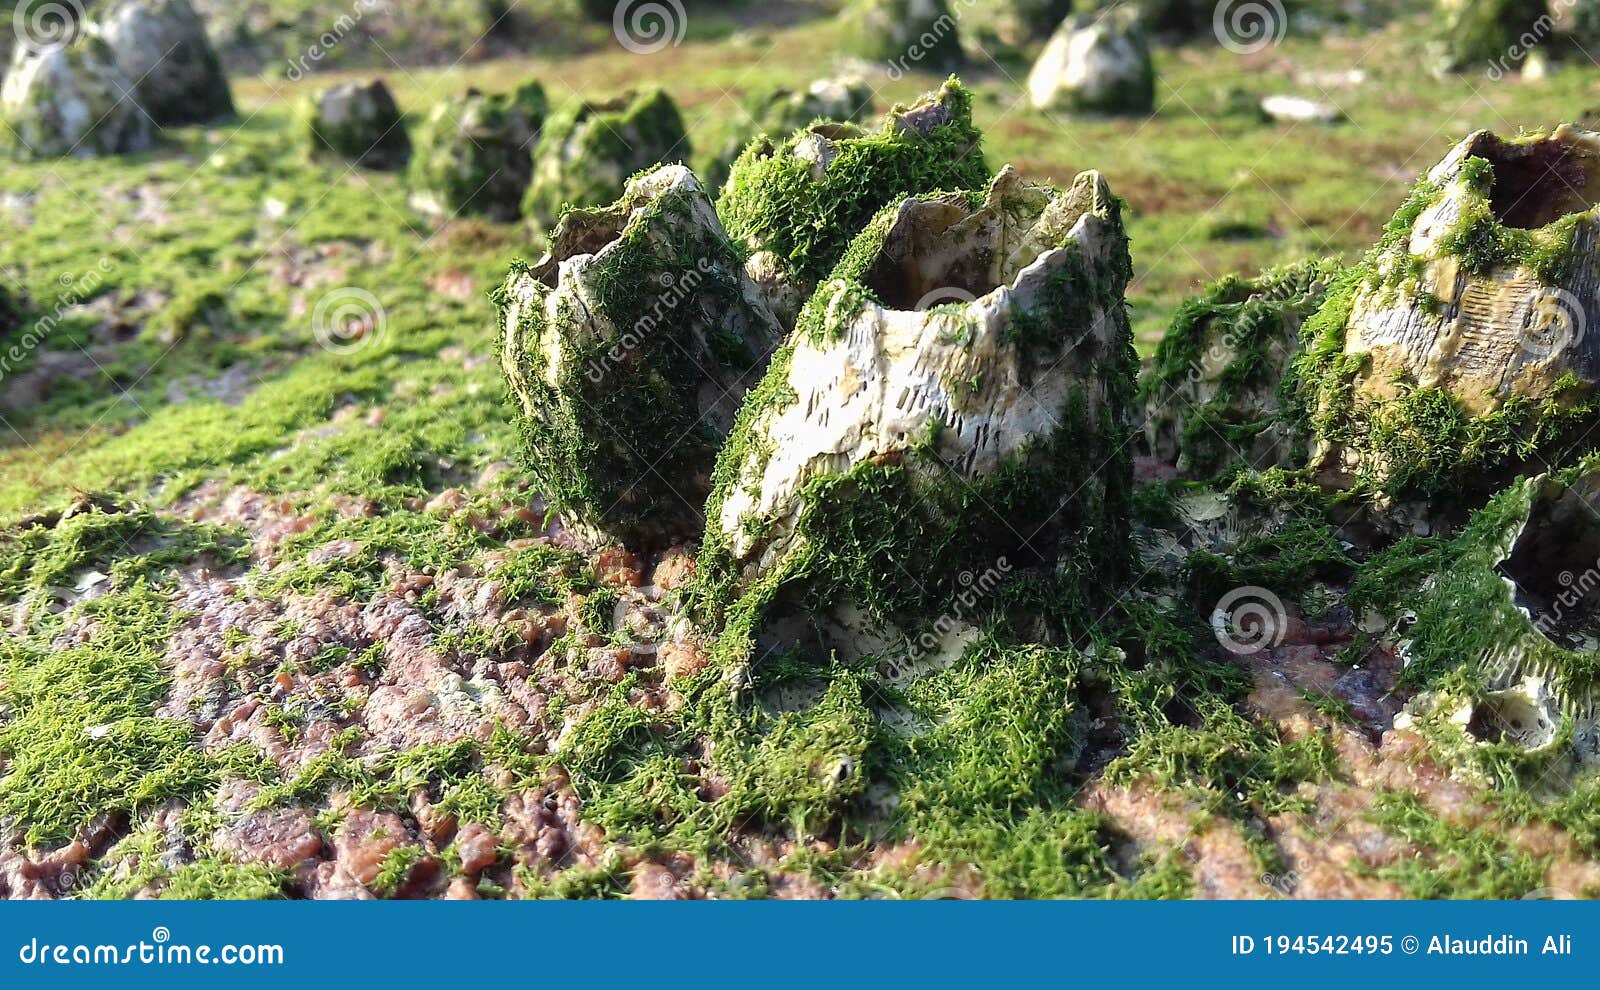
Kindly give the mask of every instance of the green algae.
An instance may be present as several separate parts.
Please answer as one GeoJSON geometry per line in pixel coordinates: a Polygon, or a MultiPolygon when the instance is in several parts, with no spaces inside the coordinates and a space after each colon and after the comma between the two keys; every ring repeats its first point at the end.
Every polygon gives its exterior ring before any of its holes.
{"type": "Polygon", "coordinates": [[[417,205],[448,217],[481,215],[502,222],[518,219],[533,171],[532,154],[550,111],[543,85],[530,80],[509,93],[491,94],[469,91],[464,98],[448,100],[436,105],[418,130],[415,153],[411,159],[409,179],[418,194],[417,205]]]}
{"type": "Polygon", "coordinates": [[[97,816],[109,812],[132,813],[177,796],[190,796],[213,779],[213,761],[197,747],[189,723],[155,714],[169,683],[161,661],[168,638],[181,620],[166,589],[171,568],[206,555],[219,565],[237,557],[237,539],[214,528],[178,526],[137,510],[89,500],[54,518],[12,528],[3,534],[9,560],[0,598],[38,612],[29,634],[0,639],[0,666],[5,676],[0,694],[10,715],[0,730],[0,755],[7,762],[0,783],[0,820],[22,830],[30,845],[66,841],[97,816]],[[71,594],[63,586],[97,567],[110,569],[98,597],[89,596],[70,606],[72,616],[92,624],[84,642],[58,649],[49,640],[65,619],[47,611],[48,595],[71,594]]]}
{"type": "Polygon", "coordinates": [[[550,254],[537,269],[517,261],[496,296],[502,323],[501,350],[509,397],[518,410],[525,464],[547,499],[606,537],[646,547],[697,534],[711,468],[732,416],[730,407],[760,373],[779,328],[744,275],[739,255],[718,227],[693,178],[681,170],[664,169],[638,176],[620,201],[606,209],[569,211],[555,233],[556,248],[565,252],[570,238],[595,251],[581,273],[560,270],[562,259],[550,254]],[[707,388],[727,393],[707,405],[707,388]],[[597,232],[608,240],[602,249],[592,244],[597,232]]]}
{"type": "MultiPolygon", "coordinates": [[[[1131,462],[1121,419],[1132,396],[1134,359],[1129,337],[1112,329],[1106,343],[1084,348],[1082,376],[1104,390],[1096,414],[1082,388],[1070,389],[1048,432],[1033,438],[983,477],[965,478],[938,451],[939,422],[928,422],[921,438],[895,457],[881,457],[806,480],[797,494],[798,515],[784,553],[749,587],[730,532],[712,524],[702,544],[692,606],[714,629],[723,630],[717,650],[730,659],[748,653],[750,640],[779,603],[803,614],[822,614],[842,602],[856,603],[869,626],[921,632],[935,617],[974,612],[969,586],[998,568],[1002,575],[1049,559],[1055,567],[1041,596],[1059,602],[1080,599],[1062,613],[1088,608],[1127,568],[1127,502],[1132,485],[1131,462]],[[1009,522],[1019,519],[1042,520],[1027,536],[1009,522]],[[916,560],[917,575],[909,576],[903,560],[916,560]]],[[[726,501],[766,459],[761,432],[762,419],[798,400],[787,379],[796,346],[835,341],[864,307],[884,303],[869,283],[899,209],[892,206],[879,214],[846,250],[827,282],[801,313],[795,333],[775,354],[764,381],[750,393],[718,461],[705,518],[721,521],[726,501]]],[[[1065,327],[1086,327],[1093,312],[1121,316],[1120,292],[1130,269],[1124,252],[1098,280],[1090,278],[1076,242],[1059,230],[1055,265],[1029,313],[1015,305],[1003,346],[1016,348],[1025,367],[1049,367],[1066,354],[1065,327]]],[[[921,201],[976,210],[985,200],[978,192],[923,197],[921,201]]],[[[1081,207],[1120,232],[1120,202],[1085,202],[1081,207]]],[[[759,547],[769,522],[752,515],[740,523],[759,547]]],[[[986,613],[1005,600],[1003,591],[975,606],[986,613]]]]}
{"type": "Polygon", "coordinates": [[[980,190],[991,178],[981,150],[982,134],[971,124],[971,95],[953,76],[937,93],[911,108],[895,107],[876,133],[843,133],[833,144],[833,156],[819,177],[810,162],[795,153],[810,131],[801,131],[777,143],[753,142],[734,164],[716,205],[729,236],[752,252],[771,251],[803,286],[814,286],[842,259],[852,240],[882,208],[906,196],[945,190],[980,190]],[[899,122],[908,112],[927,119],[927,125],[908,126],[899,122]],[[932,104],[942,108],[935,116],[928,113],[932,104]]]}
{"type": "Polygon", "coordinates": [[[535,157],[534,173],[523,203],[523,213],[548,230],[552,227],[567,209],[599,208],[621,197],[629,177],[659,164],[689,160],[692,151],[678,107],[663,89],[650,89],[623,95],[611,101],[579,103],[557,109],[548,120],[535,157]]]}
{"type": "MultiPolygon", "coordinates": [[[[1463,500],[1469,508],[1529,468],[1570,465],[1592,445],[1586,439],[1598,419],[1592,386],[1568,372],[1539,394],[1503,396],[1487,411],[1473,412],[1449,389],[1422,385],[1397,374],[1391,398],[1377,399],[1364,395],[1359,383],[1370,376],[1370,355],[1346,351],[1346,332],[1357,295],[1367,292],[1380,298],[1418,296],[1421,266],[1435,254],[1456,258],[1465,272],[1482,274],[1507,268],[1527,269],[1548,286],[1566,277],[1576,226],[1593,220],[1593,211],[1566,215],[1532,231],[1508,226],[1489,207],[1494,168],[1490,161],[1469,155],[1453,180],[1467,191],[1464,209],[1426,258],[1411,254],[1409,243],[1416,220],[1445,195],[1447,188],[1422,178],[1366,256],[1332,285],[1320,309],[1307,320],[1302,332],[1304,347],[1283,387],[1284,405],[1302,437],[1358,454],[1354,476],[1346,482],[1356,491],[1389,499],[1463,500]]],[[[1541,140],[1540,134],[1518,142],[1541,140]]]]}
{"type": "Polygon", "coordinates": [[[1319,306],[1339,267],[1330,260],[1300,262],[1246,279],[1233,274],[1213,284],[1200,296],[1183,303],[1158,347],[1152,368],[1141,377],[1139,399],[1147,406],[1146,433],[1157,456],[1177,461],[1196,476],[1209,479],[1247,467],[1287,466],[1293,455],[1294,427],[1283,417],[1278,393],[1300,347],[1300,326],[1319,306]]]}

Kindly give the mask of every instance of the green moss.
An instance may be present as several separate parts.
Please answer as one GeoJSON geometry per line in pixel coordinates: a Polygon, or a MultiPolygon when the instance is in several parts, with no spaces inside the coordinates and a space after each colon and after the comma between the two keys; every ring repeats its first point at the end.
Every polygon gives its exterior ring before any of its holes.
{"type": "Polygon", "coordinates": [[[1007,647],[992,639],[982,641],[964,655],[958,669],[948,675],[920,680],[907,687],[907,704],[931,725],[931,729],[887,741],[893,773],[906,812],[919,815],[937,810],[968,812],[979,807],[1003,812],[1028,807],[1047,797],[1061,797],[1060,767],[1081,744],[1084,717],[1077,709],[1077,689],[1080,660],[1074,651],[1035,645],[1007,647]]]}
{"type": "MultiPolygon", "coordinates": [[[[1569,640],[1565,621],[1580,612],[1581,595],[1571,592],[1574,601],[1525,601],[1513,591],[1507,577],[1515,541],[1525,526],[1543,524],[1533,518],[1539,500],[1567,492],[1595,466],[1591,459],[1553,479],[1523,479],[1489,501],[1453,540],[1406,540],[1372,558],[1358,573],[1349,598],[1352,609],[1373,610],[1398,624],[1396,635],[1404,638],[1406,663],[1400,682],[1407,690],[1431,692],[1437,701],[1417,707],[1418,727],[1433,740],[1443,759],[1456,762],[1502,786],[1561,777],[1568,769],[1574,724],[1592,719],[1595,689],[1600,680],[1600,656],[1569,640]],[[1533,752],[1480,728],[1471,735],[1449,719],[1458,704],[1481,704],[1488,693],[1531,674],[1547,682],[1559,708],[1556,741],[1533,752]],[[1549,609],[1532,619],[1525,608],[1549,609]]],[[[1567,570],[1557,590],[1584,589],[1591,576],[1567,570]]],[[[1553,560],[1538,565],[1551,571],[1572,563],[1553,560]]],[[[1509,571],[1516,581],[1530,580],[1521,569],[1509,571]]]]}
{"type": "Polygon", "coordinates": [[[505,94],[485,94],[471,89],[464,97],[439,103],[419,129],[416,150],[410,166],[410,181],[420,194],[418,205],[449,217],[482,215],[501,222],[517,219],[533,170],[532,154],[550,111],[544,89],[538,82],[530,81],[505,94]]]}
{"type": "MultiPolygon", "coordinates": [[[[1301,434],[1358,454],[1354,490],[1393,498],[1458,499],[1473,505],[1531,466],[1569,465],[1592,445],[1586,438],[1600,418],[1590,386],[1569,373],[1538,395],[1512,395],[1485,412],[1472,412],[1454,393],[1399,377],[1392,382],[1393,398],[1370,398],[1360,383],[1372,375],[1367,354],[1345,352],[1347,326],[1357,295],[1419,294],[1419,268],[1429,259],[1410,254],[1409,239],[1417,218],[1444,195],[1445,189],[1423,178],[1387,226],[1377,246],[1332,286],[1321,308],[1304,324],[1304,348],[1283,388],[1286,409],[1301,434]]],[[[1494,170],[1489,161],[1469,156],[1452,182],[1464,185],[1468,195],[1460,218],[1439,239],[1435,251],[1458,258],[1465,272],[1481,274],[1510,267],[1526,268],[1550,285],[1565,277],[1577,224],[1591,214],[1572,214],[1535,230],[1512,229],[1496,219],[1488,201],[1494,170]]]]}
{"type": "Polygon", "coordinates": [[[881,208],[904,197],[942,190],[980,190],[991,177],[981,152],[981,134],[971,123],[971,94],[953,78],[934,96],[925,98],[916,108],[895,107],[877,133],[843,137],[834,142],[835,156],[819,179],[810,163],[794,153],[807,132],[800,132],[777,144],[753,143],[734,165],[716,206],[728,235],[751,251],[771,251],[803,286],[816,285],[843,256],[852,239],[881,208]],[[908,111],[922,116],[934,100],[945,109],[946,120],[923,132],[898,122],[908,111]]]}
{"type": "Polygon", "coordinates": [[[133,813],[176,797],[188,797],[213,780],[212,762],[197,745],[190,723],[154,714],[166,696],[168,678],[162,667],[163,652],[180,619],[168,597],[141,577],[119,590],[77,606],[79,616],[95,623],[93,633],[80,645],[57,649],[22,636],[0,641],[0,667],[4,672],[3,700],[10,716],[0,728],[0,756],[6,763],[0,782],[0,820],[22,831],[30,845],[66,841],[98,815],[113,812],[133,813]]]}
{"type": "Polygon", "coordinates": [[[861,124],[872,111],[874,93],[862,80],[843,80],[835,82],[824,80],[805,90],[780,88],[746,100],[744,108],[745,122],[737,124],[735,132],[720,154],[697,170],[709,190],[720,190],[726,181],[732,165],[752,142],[779,140],[795,131],[817,123],[844,124],[861,124]]]}
{"type": "Polygon", "coordinates": [[[1121,4],[1096,13],[1068,19],[1057,27],[1057,32],[1092,32],[1094,48],[1091,58],[1104,57],[1114,71],[1103,68],[1089,78],[1061,86],[1052,93],[1048,109],[1091,114],[1132,115],[1151,113],[1155,109],[1156,73],[1143,20],[1134,12],[1121,4]],[[1136,61],[1135,71],[1127,73],[1123,59],[1130,57],[1136,61]]]}
{"type": "Polygon", "coordinates": [[[1435,34],[1433,42],[1441,68],[1450,71],[1482,70],[1497,76],[1502,74],[1527,52],[1518,40],[1531,34],[1548,14],[1543,0],[1440,0],[1438,15],[1433,20],[1435,34]]]}
{"type": "Polygon", "coordinates": [[[307,96],[299,107],[296,126],[301,130],[308,152],[314,156],[325,155],[373,169],[401,168],[410,160],[412,145],[404,119],[387,86],[379,79],[367,85],[349,83],[307,96]],[[343,117],[335,120],[321,111],[324,106],[342,108],[343,117]]]}
{"type": "Polygon", "coordinates": [[[1381,793],[1368,819],[1395,836],[1422,847],[1422,855],[1372,870],[1375,875],[1398,884],[1410,898],[1519,899],[1546,885],[1547,860],[1516,847],[1501,833],[1454,823],[1429,811],[1415,795],[1393,791],[1381,793]]]}
{"type": "Polygon", "coordinates": [[[517,261],[498,295],[503,329],[500,349],[510,397],[518,410],[525,462],[544,496],[559,508],[573,510],[581,523],[636,546],[652,546],[698,533],[711,468],[732,414],[707,407],[703,396],[709,384],[738,397],[760,371],[778,329],[745,277],[739,255],[719,229],[698,219],[709,206],[689,180],[658,193],[648,190],[642,175],[620,202],[606,209],[569,212],[558,232],[556,242],[565,245],[568,231],[615,230],[615,237],[581,273],[553,288],[541,279],[554,276],[559,258],[548,257],[538,271],[517,261]]]}
{"type": "Polygon", "coordinates": [[[1290,460],[1294,429],[1281,418],[1279,390],[1300,346],[1300,326],[1320,305],[1339,268],[1332,260],[1307,261],[1262,273],[1252,280],[1228,275],[1199,297],[1184,302],[1158,347],[1152,368],[1141,378],[1139,398],[1147,408],[1146,433],[1157,456],[1179,460],[1187,470],[1206,479],[1244,467],[1262,468],[1290,460]]]}
{"type": "Polygon", "coordinates": [[[584,102],[558,109],[549,119],[537,153],[533,180],[523,203],[524,213],[548,229],[568,210],[605,206],[619,198],[629,177],[663,163],[688,161],[692,150],[676,103],[660,88],[628,93],[612,101],[597,103],[584,102]]]}
{"type": "Polygon", "coordinates": [[[957,68],[963,60],[959,31],[960,15],[952,12],[945,0],[850,0],[843,13],[843,47],[850,53],[871,61],[888,63],[891,73],[903,74],[913,69],[941,72],[957,68]]]}
{"type": "Polygon", "coordinates": [[[160,895],[161,899],[180,900],[265,900],[284,898],[284,886],[290,881],[290,874],[286,871],[258,864],[235,864],[220,860],[202,860],[178,867],[171,875],[160,895]]]}
{"type": "Polygon", "coordinates": [[[115,588],[126,588],[141,579],[158,580],[166,569],[208,553],[218,565],[240,560],[242,539],[236,532],[205,526],[183,526],[156,515],[143,507],[122,502],[111,496],[83,495],[62,510],[32,518],[0,532],[0,601],[17,600],[30,593],[46,591],[65,592],[77,580],[95,569],[105,569],[115,588]]]}
{"type": "MultiPolygon", "coordinates": [[[[974,616],[968,585],[998,568],[1004,573],[1050,561],[1054,566],[1039,595],[1056,603],[1056,613],[1075,622],[1127,568],[1127,506],[1133,478],[1122,412],[1131,400],[1135,366],[1130,340],[1113,334],[1105,347],[1078,347],[1076,372],[1102,390],[1095,416],[1083,389],[1069,389],[1049,433],[1035,438],[982,477],[968,478],[942,459],[935,443],[942,425],[932,421],[902,455],[857,464],[807,480],[792,501],[800,512],[782,555],[749,588],[730,533],[715,525],[708,527],[691,596],[698,613],[723,634],[718,650],[731,659],[740,656],[778,601],[802,614],[825,614],[845,601],[858,606],[869,628],[905,630],[914,637],[941,615],[974,616]],[[1017,528],[1013,520],[1040,520],[1034,525],[1017,528]],[[908,575],[906,561],[915,561],[916,577],[908,575]]],[[[882,302],[865,280],[883,250],[897,207],[882,211],[851,244],[827,282],[801,314],[791,341],[778,350],[763,382],[750,393],[717,465],[705,518],[720,521],[727,498],[766,460],[761,432],[764,418],[798,400],[788,381],[795,346],[834,340],[866,305],[882,302]]],[[[1127,267],[1091,278],[1064,231],[1061,259],[1037,294],[1032,312],[1014,310],[1004,345],[1019,349],[1021,366],[1051,368],[1064,354],[1066,328],[1088,326],[1092,312],[1118,314],[1127,267]]],[[[984,200],[979,193],[953,193],[923,198],[975,210],[984,200]]],[[[742,521],[757,548],[765,540],[764,521],[751,517],[742,521]]],[[[1100,221],[1120,226],[1120,203],[1105,203],[1100,221]]],[[[1004,599],[988,592],[977,608],[987,613],[1004,599]]]]}

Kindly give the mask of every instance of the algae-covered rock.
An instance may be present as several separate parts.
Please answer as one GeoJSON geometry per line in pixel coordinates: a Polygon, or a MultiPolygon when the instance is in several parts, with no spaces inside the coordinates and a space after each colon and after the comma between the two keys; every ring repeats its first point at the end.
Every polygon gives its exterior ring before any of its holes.
{"type": "Polygon", "coordinates": [[[1527,467],[1568,464],[1598,421],[1592,393],[1600,382],[1600,328],[1595,325],[1600,284],[1600,221],[1593,207],[1600,198],[1600,135],[1565,128],[1506,141],[1484,131],[1469,136],[1420,181],[1378,245],[1336,287],[1307,327],[1310,344],[1300,363],[1301,389],[1315,435],[1312,457],[1325,483],[1462,506],[1497,490],[1527,467]]]}
{"type": "Polygon", "coordinates": [[[1436,554],[1424,582],[1400,589],[1386,605],[1401,621],[1397,627],[1408,683],[1421,690],[1408,706],[1410,722],[1451,754],[1497,777],[1520,766],[1543,773],[1575,759],[1590,763],[1600,758],[1600,724],[1596,720],[1596,687],[1600,682],[1600,463],[1592,459],[1563,472],[1519,480],[1476,514],[1468,528],[1436,554]]]}
{"type": "Polygon", "coordinates": [[[1068,191],[1023,181],[1008,167],[984,193],[945,193],[908,198],[875,217],[812,300],[744,410],[719,460],[700,559],[701,605],[714,622],[726,619],[735,637],[768,629],[788,642],[859,654],[894,644],[900,632],[919,637],[945,612],[975,620],[1006,573],[1041,562],[1069,586],[1091,574],[1094,588],[1107,589],[1119,574],[1127,547],[1127,498],[1131,480],[1126,426],[1133,385],[1133,358],[1122,293],[1131,267],[1117,202],[1098,173],[1082,173],[1068,191]]]}
{"type": "Polygon", "coordinates": [[[729,234],[752,254],[769,252],[777,269],[806,296],[832,268],[855,236],[881,208],[906,196],[935,191],[983,188],[990,176],[981,151],[981,135],[971,122],[971,95],[953,78],[936,94],[928,95],[911,107],[895,106],[877,131],[869,134],[849,125],[817,125],[777,142],[763,141],[751,145],[736,162],[716,207],[729,234]]]}
{"type": "Polygon", "coordinates": [[[463,98],[443,101],[429,115],[419,131],[416,151],[410,166],[413,205],[424,212],[442,216],[481,215],[502,222],[518,219],[531,176],[533,152],[549,110],[543,86],[532,80],[507,94],[487,94],[470,89],[463,98]]]}
{"type": "Polygon", "coordinates": [[[524,212],[545,228],[553,226],[565,206],[580,208],[604,205],[618,199],[630,175],[661,163],[685,161],[690,157],[690,146],[679,111],[668,94],[659,89],[627,94],[608,102],[577,104],[551,114],[536,158],[533,178],[524,203],[524,212]]]}
{"type": "Polygon", "coordinates": [[[953,14],[947,0],[850,0],[842,15],[845,51],[865,59],[889,64],[892,75],[910,71],[947,72],[959,67],[963,58],[958,26],[961,20],[953,14]]]}
{"type": "Polygon", "coordinates": [[[343,83],[323,89],[308,98],[303,109],[307,138],[313,154],[328,154],[370,169],[387,170],[403,168],[410,159],[412,147],[401,112],[388,88],[381,79],[366,83],[343,83]]]}
{"type": "Polygon", "coordinates": [[[1505,71],[1528,53],[1522,38],[1531,37],[1539,24],[1548,22],[1547,0],[1437,0],[1437,10],[1433,18],[1436,33],[1432,43],[1439,68],[1445,71],[1505,71]]]}
{"type": "Polygon", "coordinates": [[[1145,30],[1136,13],[1129,9],[1117,8],[1096,14],[1071,18],[1061,24],[1036,61],[1028,76],[1028,88],[1032,104],[1040,109],[1122,114],[1150,113],[1154,106],[1155,74],[1145,30]]]}
{"type": "Polygon", "coordinates": [[[820,79],[804,90],[781,88],[768,93],[753,101],[748,109],[748,125],[741,127],[705,175],[707,187],[716,191],[724,184],[732,164],[752,141],[763,136],[784,137],[815,122],[840,123],[859,123],[872,111],[874,91],[860,79],[820,79]]]}
{"type": "Polygon", "coordinates": [[[98,25],[125,76],[133,81],[138,102],[156,123],[165,126],[206,122],[233,115],[234,108],[226,75],[206,33],[205,24],[187,0],[122,0],[101,17],[98,25]]]}
{"type": "Polygon", "coordinates": [[[547,499],[577,514],[578,529],[643,548],[698,535],[714,459],[746,390],[758,380],[782,333],[747,277],[702,188],[684,166],[664,166],[630,180],[622,200],[603,209],[569,211],[556,228],[549,253],[538,264],[514,266],[501,293],[502,365],[520,415],[528,467],[547,499]]]}
{"type": "Polygon", "coordinates": [[[1077,6],[1084,13],[1121,8],[1135,10],[1151,35],[1172,42],[1181,42],[1213,37],[1220,30],[1218,41],[1247,44],[1260,39],[1281,38],[1287,27],[1286,18],[1295,4],[1282,2],[1258,3],[1247,0],[1113,0],[1079,0],[1077,6]]]}
{"type": "Polygon", "coordinates": [[[32,48],[18,44],[0,94],[0,104],[10,149],[17,158],[32,160],[72,156],[83,158],[138,152],[150,147],[154,139],[150,120],[133,101],[133,83],[118,66],[112,50],[98,34],[85,30],[68,42],[32,48]]]}
{"type": "Polygon", "coordinates": [[[1279,388],[1301,346],[1301,326],[1322,302],[1338,268],[1332,261],[1309,261],[1269,271],[1249,280],[1232,275],[1214,284],[1202,296],[1185,302],[1158,346],[1152,370],[1141,381],[1146,436],[1152,455],[1203,478],[1241,466],[1257,470],[1292,465],[1296,434],[1280,408],[1279,388]]]}
{"type": "Polygon", "coordinates": [[[1072,13],[1073,0],[963,0],[960,17],[963,40],[966,44],[990,52],[1019,49],[1035,41],[1046,39],[1065,18],[1072,13]]]}

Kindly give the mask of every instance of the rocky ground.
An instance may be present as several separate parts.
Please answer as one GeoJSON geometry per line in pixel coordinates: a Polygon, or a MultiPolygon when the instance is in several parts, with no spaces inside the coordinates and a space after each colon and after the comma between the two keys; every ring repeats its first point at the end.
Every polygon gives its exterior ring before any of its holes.
{"type": "MultiPolygon", "coordinates": [[[[272,68],[328,5],[206,4],[234,78],[237,121],[169,129],[156,149],[130,157],[12,164],[0,177],[0,273],[26,315],[0,348],[0,888],[6,897],[1571,897],[1600,891],[1600,834],[1589,776],[1499,775],[1446,749],[1406,712],[1418,689],[1371,587],[1395,562],[1344,518],[1267,533],[1178,497],[1178,469],[1145,451],[1136,460],[1136,580],[1079,640],[1025,651],[984,643],[912,684],[869,663],[808,667],[778,658],[724,684],[711,637],[684,620],[698,547],[588,549],[530,482],[498,362],[493,291],[513,258],[536,258],[544,239],[525,224],[417,214],[402,176],[309,159],[299,138],[298,99],[329,80],[384,75],[412,121],[474,84],[498,93],[537,77],[558,106],[650,81],[674,93],[700,169],[726,146],[744,98],[836,68],[794,56],[840,49],[839,27],[801,5],[707,17],[678,48],[626,58],[588,24],[567,48],[527,24],[479,43],[468,17],[410,36],[392,18],[302,81],[272,68]],[[1266,587],[1284,609],[1260,647],[1236,652],[1214,632],[1218,597],[1236,587],[1266,587]]],[[[1062,181],[1097,167],[1126,205],[1135,268],[1128,302],[1144,354],[1203,282],[1314,255],[1354,260],[1373,243],[1419,173],[1478,126],[1506,133],[1580,117],[1597,96],[1594,69],[1568,65],[1537,81],[1424,74],[1414,18],[1375,28],[1345,20],[1242,56],[1206,42],[1157,48],[1156,112],[1132,119],[1073,118],[1028,108],[1016,60],[976,60],[964,70],[991,161],[1062,181]],[[1275,91],[1337,102],[1344,124],[1269,122],[1236,108],[1275,91]]],[[[866,68],[879,110],[939,85],[941,73],[866,68]]]]}

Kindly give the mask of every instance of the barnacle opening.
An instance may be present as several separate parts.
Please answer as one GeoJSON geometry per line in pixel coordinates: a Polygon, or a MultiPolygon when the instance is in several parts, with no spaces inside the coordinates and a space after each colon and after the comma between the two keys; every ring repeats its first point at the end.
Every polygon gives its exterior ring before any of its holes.
{"type": "Polygon", "coordinates": [[[1491,743],[1506,742],[1528,750],[1538,749],[1553,743],[1558,733],[1560,715],[1552,696],[1542,690],[1542,683],[1525,683],[1487,695],[1474,706],[1467,727],[1468,733],[1478,740],[1491,743]]]}
{"type": "Polygon", "coordinates": [[[1488,193],[1490,209],[1496,220],[1506,227],[1531,230],[1541,228],[1567,215],[1586,212],[1600,203],[1600,136],[1564,128],[1547,137],[1527,142],[1506,141],[1486,131],[1470,150],[1470,155],[1488,161],[1493,168],[1493,179],[1488,193]]]}
{"type": "Polygon", "coordinates": [[[1513,584],[1517,604],[1528,611],[1534,628],[1557,645],[1570,649],[1594,638],[1600,629],[1600,476],[1586,476],[1569,486],[1553,483],[1533,497],[1527,520],[1500,566],[1501,573],[1513,584]]]}

